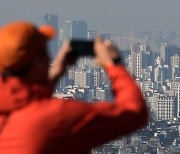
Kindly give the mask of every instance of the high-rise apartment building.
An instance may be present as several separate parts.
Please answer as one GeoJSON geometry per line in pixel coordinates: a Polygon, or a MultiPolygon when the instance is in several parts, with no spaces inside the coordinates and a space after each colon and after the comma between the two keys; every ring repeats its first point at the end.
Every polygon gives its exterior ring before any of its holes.
{"type": "Polygon", "coordinates": [[[94,77],[94,87],[101,87],[102,83],[103,78],[102,80],[102,74],[101,69],[96,69],[96,71],[95,69],[93,73],[94,77]]]}
{"type": "Polygon", "coordinates": [[[148,46],[140,46],[140,51],[142,55],[142,67],[143,69],[149,66],[154,66],[155,65],[155,61],[153,60],[155,60],[155,56],[154,52],[150,51],[150,47],[148,46]]]}
{"type": "Polygon", "coordinates": [[[136,73],[136,53],[137,49],[136,45],[132,44],[134,45],[131,45],[131,52],[130,65],[129,64],[130,68],[130,71],[132,75],[135,75],[136,73]]]}
{"type": "Polygon", "coordinates": [[[92,30],[88,30],[87,35],[87,39],[89,40],[93,40],[97,35],[97,31],[92,30]]]}
{"type": "Polygon", "coordinates": [[[177,110],[176,105],[177,105],[176,98],[171,96],[159,96],[158,98],[157,113],[157,120],[171,120],[176,117],[176,108],[177,110]]]}
{"type": "Polygon", "coordinates": [[[44,24],[52,25],[54,27],[56,31],[56,35],[54,39],[52,40],[51,41],[49,45],[50,54],[51,58],[54,58],[58,50],[58,33],[59,35],[58,28],[58,15],[56,14],[45,14],[43,20],[44,20],[44,24]]]}
{"type": "Polygon", "coordinates": [[[162,83],[163,81],[163,70],[161,65],[157,65],[154,69],[154,82],[158,83],[162,83]]]}
{"type": "Polygon", "coordinates": [[[180,68],[180,55],[176,54],[172,56],[171,57],[171,67],[176,67],[180,68]]]}
{"type": "Polygon", "coordinates": [[[76,70],[75,73],[75,85],[79,86],[81,88],[85,88],[87,85],[87,76],[86,72],[85,72],[81,70],[76,70]]]}
{"type": "Polygon", "coordinates": [[[142,84],[141,88],[142,86],[142,91],[144,92],[148,92],[152,90],[154,87],[153,88],[153,83],[151,79],[149,79],[141,82],[142,84]]]}
{"type": "Polygon", "coordinates": [[[63,25],[62,26],[62,34],[61,38],[62,40],[60,41],[64,42],[65,40],[72,39],[87,39],[87,25],[85,21],[84,20],[82,21],[64,21],[63,25]]]}
{"type": "Polygon", "coordinates": [[[84,20],[82,21],[72,21],[72,39],[87,39],[87,24],[84,20]]]}
{"type": "Polygon", "coordinates": [[[168,44],[162,44],[160,48],[160,56],[164,63],[162,64],[166,64],[169,65],[170,63],[170,45],[168,44]]]}
{"type": "Polygon", "coordinates": [[[177,99],[177,117],[180,118],[180,85],[178,86],[177,99]]]}
{"type": "Polygon", "coordinates": [[[178,51],[177,47],[173,44],[168,44],[164,43],[166,44],[162,44],[160,48],[160,56],[163,61],[163,63],[167,65],[171,65],[171,56],[177,53],[178,53],[178,51]]]}
{"type": "Polygon", "coordinates": [[[61,36],[62,34],[61,38],[62,43],[63,42],[67,40],[68,39],[72,38],[72,21],[64,21],[64,23],[62,25],[62,31],[61,36]]]}
{"type": "Polygon", "coordinates": [[[135,73],[136,77],[141,78],[142,76],[142,54],[140,53],[136,53],[136,64],[135,62],[136,66],[135,69],[135,73]]]}

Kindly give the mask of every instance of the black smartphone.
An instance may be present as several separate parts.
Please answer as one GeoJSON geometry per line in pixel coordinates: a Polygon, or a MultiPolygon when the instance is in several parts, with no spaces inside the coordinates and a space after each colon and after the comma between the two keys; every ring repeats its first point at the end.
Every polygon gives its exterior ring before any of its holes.
{"type": "MultiPolygon", "coordinates": [[[[91,41],[87,40],[71,40],[70,45],[72,49],[72,56],[76,58],[80,57],[89,56],[93,57],[95,56],[94,49],[94,42],[92,39],[91,41]]],[[[122,64],[122,60],[120,55],[118,58],[114,59],[113,60],[114,64],[122,64]]]]}
{"type": "Polygon", "coordinates": [[[94,57],[95,56],[94,51],[94,41],[82,40],[71,40],[70,44],[72,49],[73,56],[77,57],[92,56],[94,57]]]}

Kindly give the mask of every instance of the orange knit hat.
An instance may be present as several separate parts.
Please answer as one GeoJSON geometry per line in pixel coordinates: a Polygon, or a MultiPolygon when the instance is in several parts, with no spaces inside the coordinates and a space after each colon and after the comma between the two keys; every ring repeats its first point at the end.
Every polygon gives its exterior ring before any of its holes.
{"type": "Polygon", "coordinates": [[[41,46],[45,44],[47,40],[48,40],[54,37],[55,33],[55,31],[53,27],[47,25],[39,27],[39,28],[35,27],[35,25],[29,22],[19,21],[15,22],[13,22],[4,26],[0,28],[0,72],[4,73],[10,70],[14,71],[19,70],[24,67],[30,62],[33,57],[33,55],[37,53],[36,47],[38,50],[40,45],[41,46]]]}

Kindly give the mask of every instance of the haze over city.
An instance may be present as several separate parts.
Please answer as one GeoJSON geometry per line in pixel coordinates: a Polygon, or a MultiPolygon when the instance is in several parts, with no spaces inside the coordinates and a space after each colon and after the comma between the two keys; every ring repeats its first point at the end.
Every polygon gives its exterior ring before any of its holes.
{"type": "Polygon", "coordinates": [[[168,1],[170,0],[153,0],[149,1],[145,0],[107,0],[99,1],[93,0],[89,1],[83,0],[50,0],[52,1],[46,0],[7,0],[0,2],[0,13],[1,17],[0,21],[0,25],[3,25],[8,22],[16,20],[26,20],[34,22],[39,25],[43,23],[43,15],[46,13],[58,13],[60,25],[64,20],[86,20],[90,29],[112,32],[122,33],[123,32],[128,32],[130,28],[138,32],[147,30],[152,31],[159,29],[168,30],[172,30],[176,32],[180,33],[180,22],[179,18],[180,10],[179,8],[180,4],[179,0],[168,1]]]}
{"type": "MultiPolygon", "coordinates": [[[[149,120],[147,125],[139,131],[103,145],[91,150],[91,154],[125,154],[129,153],[134,154],[163,154],[180,153],[180,7],[180,0],[95,0],[4,0],[0,0],[0,27],[9,22],[17,20],[24,20],[33,22],[37,25],[46,24],[51,24],[58,33],[49,43],[48,53],[52,59],[55,58],[59,50],[67,39],[83,39],[92,40],[100,33],[103,40],[111,40],[119,50],[122,56],[123,61],[118,61],[112,68],[120,68],[117,74],[109,75],[107,68],[103,69],[95,64],[94,57],[82,57],[72,66],[68,66],[68,69],[64,75],[60,77],[54,89],[53,97],[57,99],[62,98],[69,99],[82,100],[88,103],[105,101],[110,103],[114,102],[114,97],[118,104],[124,105],[125,103],[129,104],[127,100],[130,98],[134,101],[135,91],[130,92],[132,96],[124,94],[122,85],[128,84],[126,91],[129,91],[131,86],[128,82],[124,80],[122,67],[115,67],[123,64],[143,93],[149,113],[149,120]],[[117,89],[118,94],[123,94],[123,99],[117,102],[116,97],[121,98],[117,95],[113,96],[112,89],[114,87],[113,91],[117,89]],[[121,83],[115,87],[112,82],[121,83]],[[119,85],[122,92],[118,89],[119,85]]],[[[77,57],[80,56],[77,50],[73,50],[77,57]]],[[[72,149],[84,148],[78,141],[78,148],[72,149]]],[[[52,66],[58,64],[51,61],[52,66]]],[[[124,121],[123,126],[128,125],[124,121]]],[[[125,115],[120,113],[114,115],[125,115]]],[[[138,119],[133,121],[139,123],[138,119]]],[[[108,122],[112,119],[108,117],[108,122]]],[[[67,151],[72,148],[66,148],[67,151]]]]}

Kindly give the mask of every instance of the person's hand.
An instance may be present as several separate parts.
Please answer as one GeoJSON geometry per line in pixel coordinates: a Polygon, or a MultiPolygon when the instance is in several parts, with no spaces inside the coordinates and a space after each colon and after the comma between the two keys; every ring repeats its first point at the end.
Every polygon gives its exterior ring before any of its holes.
{"type": "Polygon", "coordinates": [[[104,68],[106,64],[110,63],[113,64],[115,60],[119,60],[120,58],[120,56],[117,49],[112,43],[110,40],[103,41],[100,37],[98,37],[95,39],[95,43],[94,47],[96,63],[100,66],[104,68]]]}
{"type": "Polygon", "coordinates": [[[70,44],[69,40],[68,42],[67,40],[63,45],[59,52],[58,52],[56,57],[51,67],[50,66],[49,75],[49,80],[52,82],[56,82],[58,78],[64,74],[66,70],[67,66],[67,65],[71,65],[75,63],[76,61],[76,60],[72,55],[71,57],[72,52],[71,52],[72,50],[70,44]]]}

